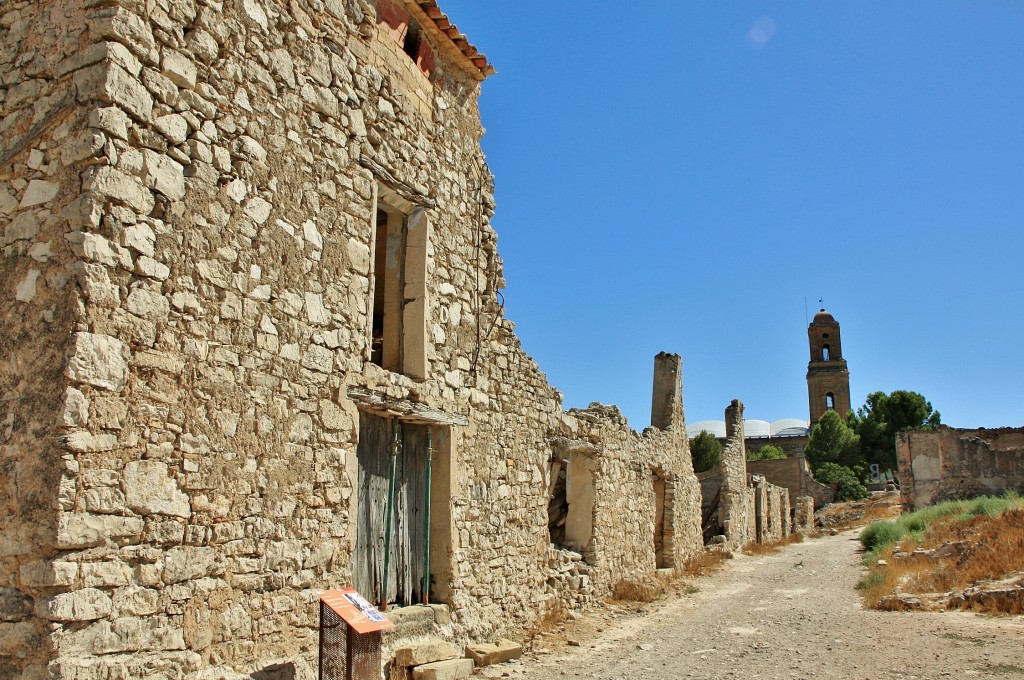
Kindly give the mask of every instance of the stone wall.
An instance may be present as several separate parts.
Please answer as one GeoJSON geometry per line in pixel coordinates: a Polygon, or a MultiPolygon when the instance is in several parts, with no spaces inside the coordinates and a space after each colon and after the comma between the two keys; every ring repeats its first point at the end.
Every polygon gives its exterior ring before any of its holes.
{"type": "Polygon", "coordinates": [[[790,457],[795,457],[802,456],[808,442],[808,437],[805,435],[796,435],[792,436],[758,437],[746,437],[745,444],[747,451],[755,453],[760,451],[763,446],[770,445],[780,448],[790,457]]]}
{"type": "Polygon", "coordinates": [[[1024,428],[976,429],[954,429],[944,425],[933,431],[909,431],[897,433],[896,440],[901,497],[905,508],[919,508],[945,500],[970,498],[981,495],[999,494],[1007,490],[1024,492],[1024,428]]]}
{"type": "MultiPolygon", "coordinates": [[[[109,449],[114,439],[107,431],[92,433],[77,429],[89,416],[109,426],[119,416],[126,369],[119,342],[105,342],[88,333],[79,316],[84,290],[96,272],[72,252],[79,247],[94,253],[97,242],[80,240],[82,230],[97,223],[99,214],[81,196],[81,174],[89,169],[95,153],[108,139],[89,125],[104,114],[85,105],[90,96],[83,91],[95,78],[92,62],[125,58],[124,50],[97,45],[83,50],[81,42],[88,29],[82,22],[67,19],[78,12],[78,4],[34,1],[5,2],[0,9],[0,216],[4,261],[0,271],[4,331],[0,336],[0,388],[4,426],[0,451],[0,677],[43,677],[43,665],[52,652],[48,620],[70,618],[74,609],[84,618],[109,615],[113,603],[95,586],[112,576],[102,570],[50,561],[77,535],[98,531],[101,522],[85,522],[72,515],[80,480],[102,481],[79,465],[79,454],[109,449]],[[58,596],[59,590],[76,584],[86,592],[77,602],[58,596]],[[64,389],[72,378],[82,389],[64,389]]],[[[110,541],[120,541],[141,531],[141,523],[125,518],[111,521],[110,541]]],[[[91,494],[93,504],[103,504],[101,488],[91,494]]],[[[104,252],[103,257],[118,258],[124,253],[104,252]]]]}
{"type": "Polygon", "coordinates": [[[504,280],[492,228],[492,179],[482,159],[477,96],[489,67],[418,3],[343,0],[11,0],[0,11],[0,227],[4,233],[3,440],[0,492],[0,676],[76,678],[233,677],[287,664],[299,679],[315,676],[318,592],[350,583],[369,555],[359,552],[361,510],[368,501],[361,464],[370,416],[433,433],[430,595],[451,605],[454,636],[464,640],[528,626],[550,609],[608,595],[616,582],[680,565],[701,550],[698,489],[685,438],[678,356],[658,357],[654,393],[657,426],[638,435],[611,406],[562,413],[561,396],[522,348],[495,297],[504,280]],[[594,509],[577,567],[563,571],[548,530],[552,461],[562,455],[583,472],[594,509]]]}
{"type": "Polygon", "coordinates": [[[792,531],[810,535],[815,529],[814,520],[814,499],[809,496],[802,496],[797,499],[796,504],[792,511],[793,517],[793,522],[792,531]]]}
{"type": "Polygon", "coordinates": [[[743,428],[743,404],[738,400],[733,400],[725,413],[727,440],[721,455],[722,484],[719,516],[729,549],[736,549],[757,538],[757,534],[748,533],[749,518],[753,510],[749,503],[747,490],[748,484],[743,428]]]}
{"type": "Polygon", "coordinates": [[[765,483],[765,519],[764,523],[765,533],[760,542],[771,543],[781,541],[789,535],[789,506],[787,489],[765,483]]]}
{"type": "Polygon", "coordinates": [[[718,468],[698,475],[701,494],[702,525],[705,542],[721,546],[728,550],[737,550],[750,543],[771,543],[779,541],[789,535],[791,524],[789,494],[784,487],[772,484],[763,475],[750,473],[750,467],[756,463],[746,460],[745,440],[743,430],[743,403],[734,399],[725,410],[727,436],[718,468]]]}
{"type": "Polygon", "coordinates": [[[819,508],[832,501],[834,497],[835,491],[832,487],[821,483],[814,479],[805,458],[801,455],[791,458],[770,460],[748,461],[747,468],[750,473],[763,475],[770,483],[789,489],[790,502],[795,505],[796,499],[801,496],[812,496],[815,501],[815,507],[819,508]]]}

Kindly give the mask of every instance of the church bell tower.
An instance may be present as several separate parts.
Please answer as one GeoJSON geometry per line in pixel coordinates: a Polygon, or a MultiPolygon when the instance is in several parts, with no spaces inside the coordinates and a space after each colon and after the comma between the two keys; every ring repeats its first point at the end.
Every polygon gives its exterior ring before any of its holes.
{"type": "Polygon", "coordinates": [[[807,374],[809,404],[810,424],[814,425],[828,409],[834,410],[845,418],[851,410],[848,366],[842,355],[840,336],[840,326],[830,314],[822,308],[815,316],[808,328],[810,355],[807,374]]]}

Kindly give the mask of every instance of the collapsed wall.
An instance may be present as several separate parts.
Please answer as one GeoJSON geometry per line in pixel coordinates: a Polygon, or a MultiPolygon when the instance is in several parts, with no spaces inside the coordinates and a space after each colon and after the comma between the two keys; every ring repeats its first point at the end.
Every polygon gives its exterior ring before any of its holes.
{"type": "Polygon", "coordinates": [[[941,425],[937,430],[921,431],[908,431],[897,433],[896,442],[901,497],[905,508],[919,508],[945,500],[964,499],[1007,491],[1024,492],[1024,428],[972,429],[956,429],[941,425]]]}
{"type": "Polygon", "coordinates": [[[764,476],[768,482],[788,489],[790,502],[795,507],[798,498],[802,496],[812,496],[817,509],[833,501],[835,489],[828,485],[823,484],[814,479],[806,459],[801,448],[799,455],[782,459],[770,459],[747,461],[747,468],[750,473],[764,476]]]}
{"type": "Polygon", "coordinates": [[[523,350],[495,297],[504,280],[492,228],[492,179],[482,159],[477,95],[490,67],[431,2],[271,0],[12,0],[0,13],[0,226],[4,234],[2,367],[4,437],[0,483],[0,676],[78,678],[221,677],[287,666],[296,678],[313,678],[317,649],[317,596],[321,589],[353,584],[371,597],[406,605],[425,597],[451,606],[457,635],[465,638],[524,627],[555,606],[577,606],[610,593],[617,582],[676,567],[701,550],[699,496],[684,433],[678,355],[658,355],[653,428],[637,435],[615,410],[600,406],[563,414],[560,395],[523,350]],[[388,461],[399,461],[393,513],[401,530],[389,572],[382,565],[388,461]],[[563,572],[559,554],[587,567],[563,572]],[[564,467],[564,498],[553,498],[564,467]]]}
{"type": "Polygon", "coordinates": [[[725,416],[727,440],[722,452],[720,465],[722,481],[720,494],[719,519],[728,549],[737,549],[751,541],[755,541],[759,533],[750,531],[755,513],[755,509],[749,489],[743,426],[743,404],[738,400],[733,400],[726,409],[725,416]]]}
{"type": "MultiPolygon", "coordinates": [[[[792,507],[790,501],[790,490],[771,483],[763,475],[750,472],[751,461],[746,459],[743,417],[743,403],[733,399],[725,411],[726,437],[719,467],[697,474],[701,495],[703,541],[728,550],[735,550],[754,543],[774,543],[785,539],[793,530],[792,507]]],[[[802,504],[803,497],[797,497],[802,504]]]]}

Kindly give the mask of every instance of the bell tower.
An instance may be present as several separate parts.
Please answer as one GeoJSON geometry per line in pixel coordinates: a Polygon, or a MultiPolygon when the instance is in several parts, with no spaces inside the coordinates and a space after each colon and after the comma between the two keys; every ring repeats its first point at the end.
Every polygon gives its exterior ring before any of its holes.
{"type": "Polygon", "coordinates": [[[827,410],[832,409],[845,418],[851,409],[848,366],[842,355],[840,333],[840,326],[830,314],[822,308],[815,316],[808,328],[810,355],[807,374],[809,403],[810,425],[815,424],[827,410]]]}

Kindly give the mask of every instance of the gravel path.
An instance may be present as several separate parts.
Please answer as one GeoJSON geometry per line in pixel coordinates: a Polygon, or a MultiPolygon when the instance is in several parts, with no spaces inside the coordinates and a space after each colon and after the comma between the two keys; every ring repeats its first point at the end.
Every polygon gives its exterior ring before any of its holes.
{"type": "Polygon", "coordinates": [[[503,675],[530,680],[584,678],[644,680],[682,678],[962,678],[1024,678],[1024,617],[996,618],[958,612],[928,613],[891,613],[863,609],[854,586],[862,574],[855,530],[791,545],[776,554],[758,557],[738,555],[720,571],[692,582],[700,591],[653,606],[648,613],[618,615],[604,611],[589,637],[570,628],[566,633],[575,645],[536,649],[519,663],[502,667],[503,675]]]}

